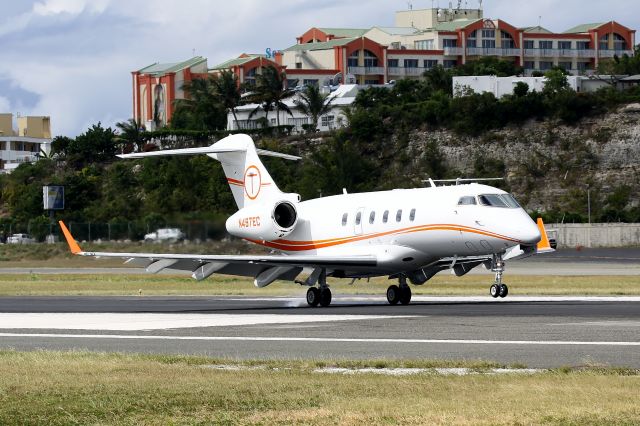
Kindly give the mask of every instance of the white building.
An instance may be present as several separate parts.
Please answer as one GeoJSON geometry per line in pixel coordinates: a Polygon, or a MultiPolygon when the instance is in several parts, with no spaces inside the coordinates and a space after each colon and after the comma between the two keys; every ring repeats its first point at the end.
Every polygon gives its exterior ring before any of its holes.
{"type": "Polygon", "coordinates": [[[13,115],[9,113],[2,113],[0,116],[0,173],[9,173],[23,163],[37,161],[39,155],[42,150],[48,156],[51,150],[51,146],[50,117],[18,117],[17,121],[18,125],[18,132],[15,131],[13,125],[13,115]]]}
{"type": "MultiPolygon", "coordinates": [[[[237,124],[233,115],[230,111],[227,118],[227,130],[252,129],[259,128],[266,117],[269,121],[269,126],[276,126],[279,118],[280,125],[290,125],[294,126],[293,133],[303,133],[303,125],[310,124],[310,118],[302,113],[296,105],[294,100],[299,99],[299,95],[295,95],[283,102],[290,108],[292,115],[284,111],[270,111],[268,115],[260,108],[252,117],[251,115],[253,111],[260,106],[257,104],[247,104],[236,108],[237,124]]],[[[348,123],[343,108],[347,107],[353,103],[359,91],[370,86],[348,85],[337,86],[336,90],[329,94],[329,98],[332,99],[330,112],[320,117],[317,128],[321,131],[325,131],[332,130],[339,127],[345,127],[348,123]]]]}
{"type": "MultiPolygon", "coordinates": [[[[454,96],[462,96],[466,90],[470,90],[476,93],[493,93],[496,98],[500,98],[506,95],[513,94],[514,89],[519,82],[526,83],[529,87],[529,91],[542,91],[546,81],[546,77],[529,77],[515,76],[507,77],[485,76],[455,76],[453,79],[453,88],[454,96]]],[[[577,92],[593,92],[603,87],[611,86],[611,76],[592,76],[588,77],[580,76],[567,76],[568,86],[577,92]]]]}

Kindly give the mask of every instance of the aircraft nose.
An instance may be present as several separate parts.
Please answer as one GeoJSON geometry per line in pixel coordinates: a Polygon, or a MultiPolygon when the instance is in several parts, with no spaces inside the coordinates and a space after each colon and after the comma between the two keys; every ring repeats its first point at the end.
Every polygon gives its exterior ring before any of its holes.
{"type": "Polygon", "coordinates": [[[520,226],[520,239],[524,245],[536,245],[541,239],[541,235],[540,231],[535,223],[531,219],[527,217],[528,220],[520,226]]]}

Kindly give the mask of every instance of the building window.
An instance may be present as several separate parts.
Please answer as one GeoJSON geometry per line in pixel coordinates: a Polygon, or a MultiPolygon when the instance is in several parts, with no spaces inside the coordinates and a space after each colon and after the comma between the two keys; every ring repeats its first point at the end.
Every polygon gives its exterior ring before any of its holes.
{"type": "Polygon", "coordinates": [[[495,29],[483,29],[482,32],[482,38],[485,39],[494,39],[495,41],[495,29]]]}
{"type": "Polygon", "coordinates": [[[558,62],[558,67],[566,71],[570,71],[572,67],[572,62],[568,61],[560,61],[562,62],[558,62]]]}
{"type": "Polygon", "coordinates": [[[400,222],[402,219],[402,209],[400,209],[397,211],[396,218],[396,222],[400,222]]]}
{"type": "Polygon", "coordinates": [[[501,44],[502,48],[507,49],[514,49],[515,47],[515,43],[511,35],[505,31],[501,31],[501,44]]]}
{"type": "Polygon", "coordinates": [[[477,46],[477,30],[476,30],[472,32],[467,39],[467,47],[472,48],[478,47],[477,46]]]}
{"type": "Polygon", "coordinates": [[[415,49],[420,50],[433,50],[434,46],[434,40],[418,40],[420,41],[415,41],[414,45],[415,49]]]}
{"type": "Polygon", "coordinates": [[[383,223],[387,223],[388,221],[389,211],[387,210],[385,210],[383,214],[383,223]]]}
{"type": "Polygon", "coordinates": [[[576,46],[577,50],[588,50],[589,48],[589,42],[587,41],[578,41],[577,43],[576,41],[576,46]]]}
{"type": "Polygon", "coordinates": [[[448,69],[453,68],[456,66],[457,66],[457,60],[444,60],[443,62],[444,68],[448,69]]]}
{"type": "Polygon", "coordinates": [[[374,223],[375,219],[375,211],[371,211],[369,219],[369,223],[372,224],[374,223]]]}
{"type": "Polygon", "coordinates": [[[348,213],[344,213],[342,217],[342,226],[346,226],[348,218],[348,213]]]}
{"type": "Polygon", "coordinates": [[[535,68],[535,61],[524,61],[524,68],[527,70],[534,70],[535,68]]]}
{"type": "Polygon", "coordinates": [[[294,127],[297,130],[301,130],[303,125],[309,124],[309,118],[307,117],[300,117],[298,118],[288,118],[288,120],[287,124],[294,127]]]}
{"type": "Polygon", "coordinates": [[[295,64],[295,68],[298,69],[302,69],[303,65],[302,62],[296,62],[295,64]]]}
{"type": "Polygon", "coordinates": [[[321,123],[322,127],[328,127],[331,129],[333,128],[335,119],[335,116],[331,115],[323,115],[321,119],[321,123]]]}
{"type": "Polygon", "coordinates": [[[586,71],[588,67],[588,63],[586,62],[577,62],[577,70],[582,72],[586,71]]]}
{"type": "Polygon", "coordinates": [[[571,50],[572,48],[572,42],[570,41],[559,41],[558,44],[558,49],[563,50],[571,50]]]}
{"type": "Polygon", "coordinates": [[[304,79],[303,81],[303,85],[305,86],[309,86],[318,87],[319,85],[319,80],[317,79],[304,79]]]}
{"type": "Polygon", "coordinates": [[[609,36],[608,34],[601,37],[600,38],[600,50],[609,50],[609,36]]]}
{"type": "Polygon", "coordinates": [[[546,41],[540,40],[538,46],[539,44],[539,49],[552,49],[553,47],[553,41],[546,41]]]}
{"type": "Polygon", "coordinates": [[[348,59],[348,66],[351,67],[355,67],[359,66],[359,55],[358,51],[355,51],[348,59]]]}
{"type": "Polygon", "coordinates": [[[407,68],[418,68],[418,59],[405,59],[404,62],[404,67],[407,68]]]}
{"type": "Polygon", "coordinates": [[[416,214],[416,210],[414,207],[410,212],[410,217],[409,217],[411,222],[413,222],[415,219],[416,214]]]}
{"type": "Polygon", "coordinates": [[[388,67],[395,68],[399,67],[399,60],[397,59],[388,59],[387,64],[388,67]]]}
{"type": "Polygon", "coordinates": [[[438,61],[436,60],[430,59],[426,59],[428,60],[424,60],[424,68],[427,69],[431,69],[435,67],[438,63],[438,61]]]}
{"type": "Polygon", "coordinates": [[[443,47],[447,48],[448,47],[457,47],[457,39],[443,39],[443,47]]]}
{"type": "Polygon", "coordinates": [[[496,43],[495,39],[483,39],[482,42],[482,47],[485,48],[494,48],[496,47],[496,43]]]}
{"type": "Polygon", "coordinates": [[[524,40],[524,48],[527,49],[534,49],[534,40],[524,40]]]}
{"type": "Polygon", "coordinates": [[[373,79],[365,79],[364,84],[367,85],[376,85],[380,83],[379,80],[373,79]]]}
{"type": "Polygon", "coordinates": [[[540,70],[542,71],[546,71],[552,69],[554,64],[553,63],[552,61],[540,61],[540,70]]]}
{"type": "Polygon", "coordinates": [[[364,66],[368,68],[373,67],[378,67],[378,60],[375,54],[367,50],[364,50],[364,66]]]}
{"type": "Polygon", "coordinates": [[[624,38],[618,34],[614,34],[614,50],[618,51],[627,50],[627,46],[626,42],[624,38]]]}

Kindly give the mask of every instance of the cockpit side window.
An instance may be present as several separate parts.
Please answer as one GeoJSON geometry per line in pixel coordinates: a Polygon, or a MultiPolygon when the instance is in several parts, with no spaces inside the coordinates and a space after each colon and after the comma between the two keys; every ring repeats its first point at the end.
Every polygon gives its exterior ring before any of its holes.
{"type": "Polygon", "coordinates": [[[508,194],[484,194],[478,196],[479,203],[484,206],[487,206],[503,208],[520,208],[520,206],[512,195],[508,194]]]}
{"type": "Polygon", "coordinates": [[[476,205],[476,198],[473,196],[464,196],[462,197],[461,197],[458,203],[458,205],[476,205]]]}

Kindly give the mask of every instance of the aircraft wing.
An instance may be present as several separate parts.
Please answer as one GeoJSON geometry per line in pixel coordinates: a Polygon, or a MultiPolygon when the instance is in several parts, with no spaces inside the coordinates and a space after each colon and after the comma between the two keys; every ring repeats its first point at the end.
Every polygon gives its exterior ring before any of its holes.
{"type": "Polygon", "coordinates": [[[198,280],[204,279],[215,273],[256,277],[256,283],[261,282],[260,277],[266,280],[271,278],[292,280],[306,267],[314,268],[319,267],[331,269],[371,268],[377,266],[377,257],[357,255],[347,257],[343,256],[288,255],[225,255],[179,254],[135,253],[105,252],[93,252],[83,251],[73,237],[64,223],[60,221],[59,223],[69,247],[74,255],[101,258],[120,258],[125,260],[127,265],[144,268],[151,273],[157,273],[165,269],[174,270],[192,271],[192,277],[198,280]]]}

